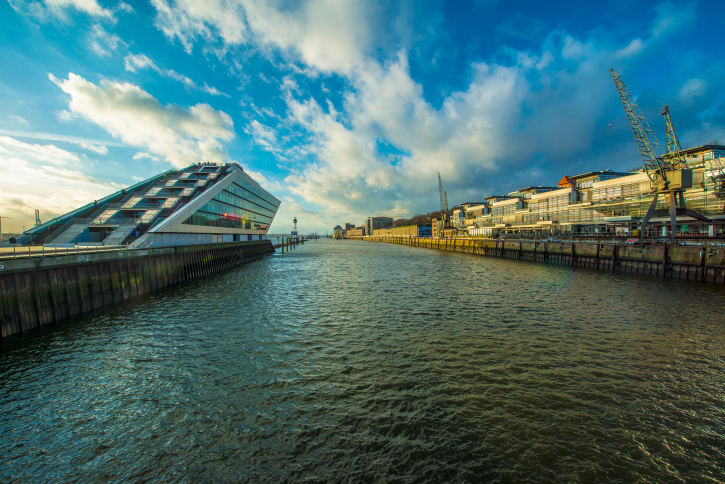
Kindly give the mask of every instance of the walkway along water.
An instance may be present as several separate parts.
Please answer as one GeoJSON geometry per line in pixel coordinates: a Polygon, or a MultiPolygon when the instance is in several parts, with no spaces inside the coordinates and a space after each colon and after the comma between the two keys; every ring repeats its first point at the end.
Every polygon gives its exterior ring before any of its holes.
{"type": "Polygon", "coordinates": [[[623,245],[598,243],[494,240],[412,238],[402,237],[357,237],[358,240],[389,243],[442,250],[454,251],[496,257],[541,262],[548,262],[613,271],[618,271],[707,282],[725,283],[725,248],[718,248],[658,245],[654,246],[623,245]]]}
{"type": "Polygon", "coordinates": [[[0,332],[3,338],[49,324],[79,314],[177,283],[194,279],[236,266],[274,252],[271,240],[232,243],[102,252],[2,260],[0,264],[0,332]]]}

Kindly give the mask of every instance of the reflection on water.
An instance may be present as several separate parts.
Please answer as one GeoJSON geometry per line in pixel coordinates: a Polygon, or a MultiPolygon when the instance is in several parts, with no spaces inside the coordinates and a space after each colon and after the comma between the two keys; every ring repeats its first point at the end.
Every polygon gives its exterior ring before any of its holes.
{"type": "Polygon", "coordinates": [[[713,285],[515,261],[356,241],[319,241],[224,273],[174,287],[4,342],[0,356],[0,477],[2,481],[87,481],[127,480],[247,482],[312,481],[379,482],[499,481],[504,482],[723,482],[725,419],[723,308],[725,288],[713,285]]]}

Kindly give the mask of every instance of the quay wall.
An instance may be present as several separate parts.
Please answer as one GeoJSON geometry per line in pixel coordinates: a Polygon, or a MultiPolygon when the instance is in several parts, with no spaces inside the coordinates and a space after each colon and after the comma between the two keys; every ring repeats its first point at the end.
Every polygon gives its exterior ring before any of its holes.
{"type": "Polygon", "coordinates": [[[452,251],[479,255],[537,262],[547,262],[612,271],[617,271],[706,282],[725,283],[725,248],[719,248],[688,246],[667,246],[663,245],[647,246],[573,242],[518,241],[502,240],[409,238],[405,237],[376,237],[357,237],[358,240],[391,243],[416,247],[452,251]]]}
{"type": "Polygon", "coordinates": [[[60,320],[178,283],[191,280],[231,268],[274,252],[271,240],[258,241],[117,251],[0,260],[0,336],[4,338],[54,323],[60,320]]]}

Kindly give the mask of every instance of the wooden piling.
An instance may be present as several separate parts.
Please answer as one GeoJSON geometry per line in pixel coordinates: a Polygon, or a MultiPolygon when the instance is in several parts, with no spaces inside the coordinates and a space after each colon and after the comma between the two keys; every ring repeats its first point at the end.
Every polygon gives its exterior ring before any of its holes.
{"type": "Polygon", "coordinates": [[[90,253],[79,256],[75,254],[3,261],[3,270],[0,274],[0,335],[2,339],[59,321],[63,319],[86,312],[181,282],[201,277],[225,270],[274,252],[271,241],[255,241],[251,242],[165,248],[161,249],[90,253]]]}

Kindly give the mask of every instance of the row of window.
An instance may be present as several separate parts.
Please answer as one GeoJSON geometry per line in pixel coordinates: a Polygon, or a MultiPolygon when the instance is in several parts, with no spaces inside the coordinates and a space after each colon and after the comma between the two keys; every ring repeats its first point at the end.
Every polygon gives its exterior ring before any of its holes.
{"type": "MultiPolygon", "coordinates": [[[[270,210],[257,204],[251,202],[227,191],[223,190],[216,195],[212,200],[218,201],[230,205],[229,209],[236,208],[261,214],[270,217],[274,217],[276,210],[270,210]]],[[[234,213],[227,210],[223,212],[220,213],[234,213]]]]}
{"type": "MultiPolygon", "coordinates": [[[[625,216],[630,216],[634,218],[642,218],[648,210],[651,203],[651,197],[640,200],[603,206],[592,206],[578,209],[556,210],[543,213],[537,212],[523,213],[521,219],[515,223],[531,224],[541,221],[555,221],[561,223],[572,223],[598,221],[602,221],[607,218],[625,216]]],[[[691,209],[703,214],[713,214],[725,212],[725,200],[710,194],[686,199],[686,206],[691,209]]],[[[494,216],[475,220],[475,225],[479,227],[492,226],[503,223],[503,218],[494,216]]],[[[665,198],[661,196],[658,202],[657,209],[664,210],[668,208],[665,198]]],[[[467,222],[471,222],[470,218],[467,222]]]]}
{"type": "Polygon", "coordinates": [[[591,195],[591,200],[593,203],[597,203],[609,200],[638,197],[641,193],[640,188],[640,182],[636,183],[602,188],[592,190],[591,195]]]}
{"type": "Polygon", "coordinates": [[[533,201],[529,205],[529,212],[543,212],[560,209],[571,204],[571,193],[533,201]]]}
{"type": "Polygon", "coordinates": [[[238,196],[270,210],[275,213],[279,206],[279,202],[266,198],[269,196],[261,190],[245,180],[236,180],[236,181],[228,185],[225,190],[238,196]]]}
{"type": "Polygon", "coordinates": [[[201,207],[199,211],[218,215],[229,214],[236,216],[242,219],[246,219],[257,222],[269,225],[272,221],[273,217],[259,214],[251,211],[238,208],[216,200],[212,199],[201,207]]]}
{"type": "Polygon", "coordinates": [[[235,229],[265,229],[269,226],[264,224],[247,219],[237,220],[227,218],[222,215],[201,212],[197,212],[182,223],[193,225],[230,228],[235,229]]]}
{"type": "Polygon", "coordinates": [[[495,216],[499,216],[513,214],[519,209],[517,204],[509,204],[511,205],[497,206],[492,208],[492,214],[495,216]]]}

